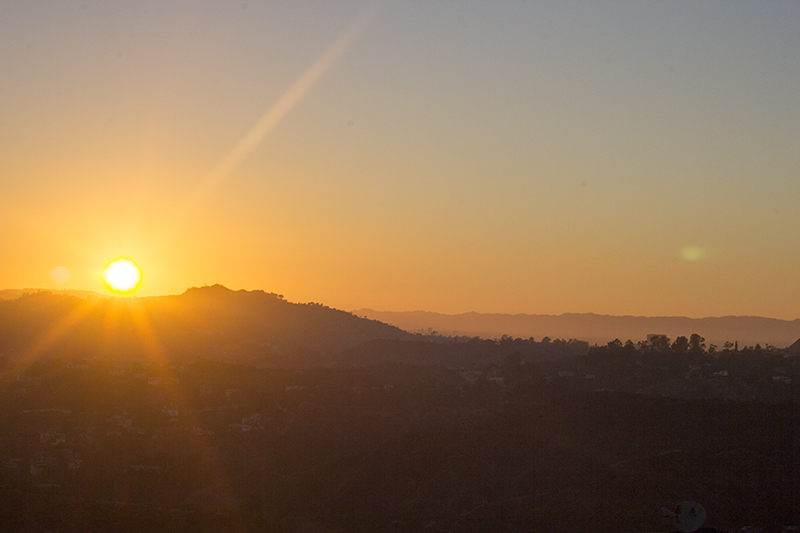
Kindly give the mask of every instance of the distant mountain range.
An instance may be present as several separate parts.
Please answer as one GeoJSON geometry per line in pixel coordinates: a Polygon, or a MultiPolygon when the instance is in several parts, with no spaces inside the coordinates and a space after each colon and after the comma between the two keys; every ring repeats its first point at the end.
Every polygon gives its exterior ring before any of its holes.
{"type": "Polygon", "coordinates": [[[81,298],[85,298],[91,296],[103,298],[108,298],[109,296],[94,291],[82,290],[67,290],[32,288],[28,288],[24,289],[6,289],[0,290],[0,300],[10,300],[17,299],[26,294],[34,294],[44,292],[48,292],[54,294],[74,296],[81,298]]]}
{"type": "Polygon", "coordinates": [[[602,344],[618,338],[624,342],[629,339],[635,342],[646,339],[648,334],[666,334],[671,340],[682,335],[688,337],[695,332],[705,337],[708,344],[713,343],[721,348],[725,341],[738,342],[740,346],[760,344],[764,347],[767,343],[780,348],[789,346],[800,338],[800,319],[791,321],[751,316],[732,316],[701,318],[669,317],[614,316],[593,314],[573,314],[551,315],[466,313],[452,315],[421,311],[407,312],[385,312],[359,308],[354,314],[394,325],[409,332],[436,332],[441,335],[478,336],[485,338],[499,338],[503,335],[540,340],[544,337],[568,339],[572,338],[602,344]]]}

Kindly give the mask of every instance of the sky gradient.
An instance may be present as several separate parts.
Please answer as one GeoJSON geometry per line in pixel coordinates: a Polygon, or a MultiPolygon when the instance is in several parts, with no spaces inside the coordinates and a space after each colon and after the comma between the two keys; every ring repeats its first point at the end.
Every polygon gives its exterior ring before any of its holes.
{"type": "Polygon", "coordinates": [[[787,319],[800,316],[800,2],[431,2],[0,2],[0,288],[45,287],[105,291],[99,271],[119,256],[134,258],[144,273],[138,296],[181,293],[190,286],[219,283],[234,289],[260,289],[283,294],[291,301],[316,301],[344,309],[533,313],[595,312],[604,314],[709,316],[756,315],[787,319]]]}

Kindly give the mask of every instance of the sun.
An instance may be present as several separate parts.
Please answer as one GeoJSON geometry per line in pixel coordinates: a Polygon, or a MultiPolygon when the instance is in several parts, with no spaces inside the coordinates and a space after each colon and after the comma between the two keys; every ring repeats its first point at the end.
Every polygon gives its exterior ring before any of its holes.
{"type": "Polygon", "coordinates": [[[102,272],[102,280],[111,291],[122,294],[129,294],[135,291],[141,283],[142,275],[141,269],[137,266],[135,262],[127,258],[119,258],[109,263],[102,272]]]}

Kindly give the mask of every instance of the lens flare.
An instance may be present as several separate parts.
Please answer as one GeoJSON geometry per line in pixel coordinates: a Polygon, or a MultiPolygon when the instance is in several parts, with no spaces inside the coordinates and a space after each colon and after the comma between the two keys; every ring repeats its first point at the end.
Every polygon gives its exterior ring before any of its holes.
{"type": "Polygon", "coordinates": [[[67,283],[71,278],[71,273],[66,267],[62,266],[57,266],[51,270],[50,275],[50,279],[55,283],[59,285],[63,285],[67,283]]]}
{"type": "Polygon", "coordinates": [[[142,275],[141,271],[134,261],[127,258],[119,258],[109,263],[103,271],[102,276],[103,281],[111,291],[122,294],[129,294],[136,290],[141,283],[142,275]]]}
{"type": "Polygon", "coordinates": [[[698,246],[691,245],[683,248],[681,252],[681,257],[686,261],[698,261],[703,259],[706,254],[704,249],[698,246]]]}

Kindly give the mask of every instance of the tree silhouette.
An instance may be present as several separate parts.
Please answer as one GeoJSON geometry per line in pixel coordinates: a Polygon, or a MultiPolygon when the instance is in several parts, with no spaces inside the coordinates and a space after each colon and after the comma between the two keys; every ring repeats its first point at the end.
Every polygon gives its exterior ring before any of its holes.
{"type": "Polygon", "coordinates": [[[636,347],[634,343],[629,339],[625,343],[624,347],[626,351],[626,352],[631,353],[636,351],[636,347]]]}
{"type": "Polygon", "coordinates": [[[623,345],[622,341],[621,340],[617,338],[612,341],[609,342],[607,346],[611,350],[617,351],[618,350],[622,349],[623,345]]]}
{"type": "Polygon", "coordinates": [[[705,338],[698,334],[694,333],[690,337],[689,342],[690,352],[695,355],[698,355],[704,353],[705,347],[705,338]]]}
{"type": "Polygon", "coordinates": [[[684,354],[688,352],[689,346],[689,340],[684,336],[678,336],[671,347],[674,352],[680,354],[684,354]]]}
{"type": "Polygon", "coordinates": [[[650,338],[650,343],[653,349],[658,352],[667,352],[670,347],[670,342],[669,338],[665,335],[651,335],[650,338]]]}
{"type": "Polygon", "coordinates": [[[723,345],[723,351],[728,352],[729,352],[733,349],[734,345],[734,344],[729,341],[725,341],[725,342],[723,345]]]}

